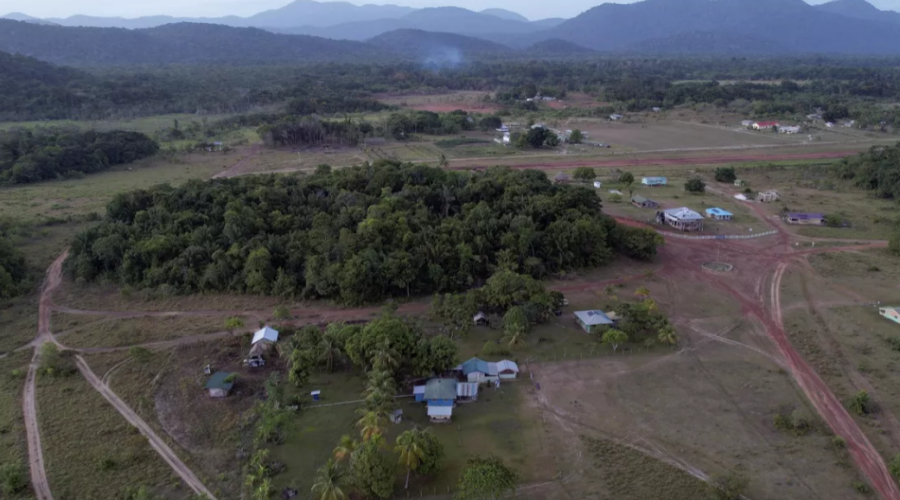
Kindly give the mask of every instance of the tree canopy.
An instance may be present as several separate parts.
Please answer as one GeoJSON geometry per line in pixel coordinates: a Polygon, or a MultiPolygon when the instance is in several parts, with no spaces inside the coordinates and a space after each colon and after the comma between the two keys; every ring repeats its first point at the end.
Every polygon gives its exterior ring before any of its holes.
{"type": "Polygon", "coordinates": [[[0,183],[10,184],[35,182],[61,177],[98,172],[116,165],[126,164],[155,154],[159,148],[158,144],[145,135],[137,132],[116,131],[108,132],[82,131],[72,128],[19,128],[0,132],[0,183]]]}
{"type": "MultiPolygon", "coordinates": [[[[594,267],[611,262],[618,224],[601,214],[599,199],[591,188],[553,185],[542,172],[493,168],[477,173],[448,171],[426,166],[380,161],[372,165],[335,170],[321,169],[311,176],[255,176],[188,183],[178,188],[163,186],[118,195],[110,202],[104,222],[76,236],[65,269],[72,275],[90,281],[104,279],[138,288],[161,288],[179,293],[214,291],[335,299],[352,304],[366,303],[392,296],[464,290],[482,284],[501,266],[538,279],[555,272],[594,267]]],[[[655,247],[657,240],[646,239],[646,244],[655,247]]]]}
{"type": "Polygon", "coordinates": [[[835,173],[841,178],[853,181],[857,186],[874,192],[880,198],[900,198],[900,171],[896,168],[900,163],[900,143],[894,146],[874,146],[868,151],[841,161],[835,168],[835,173]]]}

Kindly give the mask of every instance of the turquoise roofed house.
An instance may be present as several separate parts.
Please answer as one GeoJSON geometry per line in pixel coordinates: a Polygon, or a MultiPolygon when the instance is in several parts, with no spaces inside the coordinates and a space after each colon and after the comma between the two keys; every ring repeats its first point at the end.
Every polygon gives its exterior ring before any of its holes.
{"type": "Polygon", "coordinates": [[[885,318],[890,320],[896,323],[900,324],[900,307],[880,307],[879,310],[879,314],[885,318]]]}
{"type": "Polygon", "coordinates": [[[496,364],[487,362],[478,358],[472,358],[456,368],[461,372],[468,382],[475,382],[482,383],[495,381],[499,379],[496,364]]]}
{"type": "Polygon", "coordinates": [[[586,311],[579,311],[575,312],[575,321],[588,333],[597,333],[603,328],[615,325],[615,321],[608,316],[605,312],[598,310],[590,310],[586,311]]]}
{"type": "Polygon", "coordinates": [[[709,208],[705,211],[707,217],[715,220],[728,221],[732,220],[733,214],[727,211],[720,208],[709,208]]]}
{"type": "Polygon", "coordinates": [[[668,181],[666,177],[643,177],[641,183],[644,186],[652,187],[661,186],[666,186],[668,181]]]}
{"type": "Polygon", "coordinates": [[[209,396],[215,398],[224,398],[230,393],[234,385],[236,374],[225,372],[217,372],[210,377],[205,386],[205,388],[209,390],[209,396]]]}

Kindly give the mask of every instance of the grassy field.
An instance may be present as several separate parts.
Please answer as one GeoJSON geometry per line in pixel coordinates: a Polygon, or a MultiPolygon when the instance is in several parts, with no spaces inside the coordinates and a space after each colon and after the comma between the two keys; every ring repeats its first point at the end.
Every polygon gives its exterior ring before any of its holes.
{"type": "Polygon", "coordinates": [[[126,167],[121,167],[108,171],[87,176],[83,179],[74,179],[0,188],[0,216],[14,217],[22,222],[43,223],[53,220],[64,220],[71,216],[85,215],[92,212],[103,215],[106,205],[115,194],[165,183],[177,185],[191,179],[206,179],[238,160],[237,155],[203,154],[198,154],[168,159],[160,156],[136,162],[126,167]]]}
{"type": "Polygon", "coordinates": [[[831,238],[887,240],[890,236],[896,219],[892,214],[898,206],[895,201],[875,198],[866,191],[833,178],[827,168],[815,167],[801,168],[767,168],[739,170],[739,177],[749,181],[755,192],[759,190],[776,189],[781,197],[778,202],[763,205],[770,214],[779,215],[785,210],[792,212],[811,212],[837,215],[849,226],[840,228],[797,226],[787,226],[789,230],[803,236],[831,238]]]}
{"type": "Polygon", "coordinates": [[[798,136],[788,136],[771,133],[758,133],[745,130],[686,122],[664,121],[649,121],[645,123],[631,123],[611,122],[601,119],[572,119],[565,124],[568,129],[578,128],[588,135],[591,140],[610,144],[615,149],[634,151],[703,148],[717,148],[743,146],[776,145],[802,143],[798,136]]]}
{"type": "MultiPolygon", "coordinates": [[[[118,347],[169,340],[206,334],[221,332],[225,330],[224,323],[228,315],[195,317],[183,316],[174,316],[143,318],[128,318],[122,319],[53,313],[54,332],[67,332],[60,336],[60,341],[69,347],[76,348],[109,347],[118,347]]],[[[243,318],[246,326],[236,331],[254,331],[257,325],[248,318],[243,318]]]]}
{"type": "MultiPolygon", "coordinates": [[[[22,410],[22,393],[29,362],[32,354],[31,349],[7,356],[1,361],[2,371],[0,375],[0,467],[19,465],[26,481],[30,485],[30,478],[27,467],[28,462],[26,438],[22,410]]],[[[8,497],[12,500],[26,499],[30,497],[28,487],[24,492],[8,497]]]]}
{"type": "Polygon", "coordinates": [[[41,378],[38,383],[37,402],[47,474],[55,497],[91,500],[105,500],[123,497],[142,485],[165,495],[187,496],[187,492],[180,480],[152,449],[146,440],[117,413],[79,374],[64,378],[53,379],[41,378]]]}

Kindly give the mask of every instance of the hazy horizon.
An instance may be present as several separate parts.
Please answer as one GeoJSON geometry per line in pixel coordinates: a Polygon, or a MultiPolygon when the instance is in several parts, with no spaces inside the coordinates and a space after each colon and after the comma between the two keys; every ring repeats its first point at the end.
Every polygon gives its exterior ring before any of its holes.
{"type": "MultiPolygon", "coordinates": [[[[74,15],[133,18],[160,15],[179,17],[221,17],[231,15],[246,17],[268,10],[280,8],[293,0],[146,0],[142,2],[121,2],[109,0],[84,0],[76,3],[69,0],[0,0],[0,15],[16,12],[39,18],[65,18],[74,15]]],[[[348,2],[357,5],[371,4],[382,5],[391,4],[417,8],[453,6],[479,11],[488,8],[501,8],[521,14],[531,20],[559,17],[571,18],[601,3],[634,3],[641,0],[578,0],[558,6],[556,10],[547,10],[546,4],[534,2],[522,2],[514,0],[490,0],[489,4],[481,0],[368,0],[348,2]]],[[[881,10],[900,10],[900,0],[867,0],[881,10]]],[[[831,0],[805,0],[811,4],[821,4],[831,0]]]]}

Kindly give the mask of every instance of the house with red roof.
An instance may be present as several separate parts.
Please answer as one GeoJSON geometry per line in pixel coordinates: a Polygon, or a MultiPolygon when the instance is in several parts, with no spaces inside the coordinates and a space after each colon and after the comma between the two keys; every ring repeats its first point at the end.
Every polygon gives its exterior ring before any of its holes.
{"type": "Polygon", "coordinates": [[[776,121],[765,121],[761,122],[755,122],[752,127],[753,129],[758,131],[763,130],[770,130],[779,127],[779,123],[776,121]]]}

